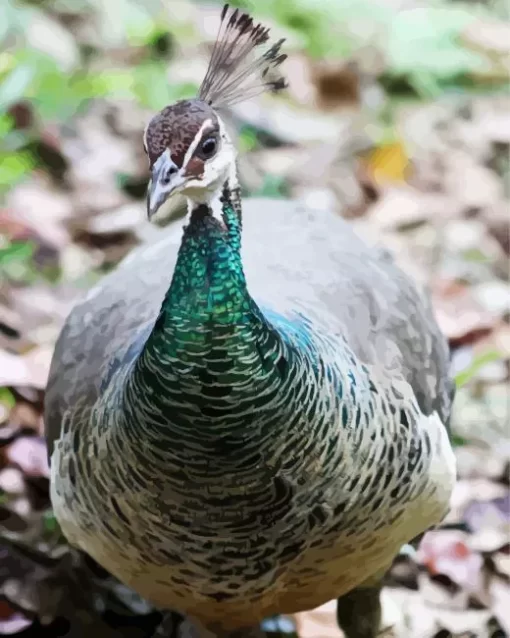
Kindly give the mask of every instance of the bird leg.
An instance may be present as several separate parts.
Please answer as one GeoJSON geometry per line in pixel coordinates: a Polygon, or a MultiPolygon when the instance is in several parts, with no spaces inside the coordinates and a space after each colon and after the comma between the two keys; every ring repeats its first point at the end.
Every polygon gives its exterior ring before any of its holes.
{"type": "Polygon", "coordinates": [[[376,638],[381,628],[382,613],[380,595],[382,587],[382,583],[380,580],[378,583],[360,586],[337,599],[337,622],[344,633],[346,638],[376,638]]]}

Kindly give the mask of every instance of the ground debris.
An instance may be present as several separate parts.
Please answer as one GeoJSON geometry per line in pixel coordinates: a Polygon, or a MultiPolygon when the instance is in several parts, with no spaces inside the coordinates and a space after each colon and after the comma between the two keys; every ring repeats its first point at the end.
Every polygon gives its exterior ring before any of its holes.
{"type": "MultiPolygon", "coordinates": [[[[452,372],[459,386],[451,420],[459,475],[448,515],[439,528],[426,534],[417,553],[401,553],[395,560],[383,590],[384,638],[504,638],[510,634],[510,451],[509,435],[510,309],[509,257],[510,103],[507,95],[485,93],[481,88],[508,71],[508,24],[476,15],[458,35],[470,51],[482,51],[488,65],[467,75],[481,90],[442,99],[398,100],[401,82],[409,92],[408,80],[386,74],[389,62],[374,38],[357,52],[326,62],[305,53],[299,28],[277,23],[274,32],[288,38],[290,88],[286,100],[261,99],[241,104],[225,115],[242,148],[239,171],[243,188],[252,195],[295,198],[319,212],[332,209],[350,220],[370,243],[384,242],[402,268],[430,290],[436,316],[452,347],[452,372]]],[[[139,243],[151,240],[155,227],[147,222],[145,198],[149,169],[142,142],[145,125],[169,94],[184,97],[183,83],[199,84],[205,67],[205,52],[215,33],[218,9],[172,0],[170,33],[143,34],[143,25],[151,23],[149,4],[127,2],[113,29],[107,3],[28,3],[35,16],[23,37],[37,53],[37,73],[49,75],[49,86],[38,100],[11,84],[14,95],[6,111],[13,124],[0,144],[1,163],[5,152],[30,153],[32,170],[6,190],[0,211],[0,636],[51,638],[148,638],[165,633],[165,638],[192,636],[174,615],[161,625],[161,614],[65,542],[51,510],[42,412],[44,393],[54,342],[74,301],[139,243]],[[79,97],[91,78],[94,99],[79,97]],[[158,76],[157,59],[168,65],[158,76]]],[[[267,636],[292,635],[295,627],[300,638],[340,638],[333,600],[318,608],[284,620],[285,632],[271,620],[267,636]]],[[[185,214],[185,201],[176,197],[157,223],[164,225],[185,214]]],[[[10,50],[0,57],[0,82],[17,59],[10,50]]],[[[17,82],[33,71],[27,52],[17,82]]]]}

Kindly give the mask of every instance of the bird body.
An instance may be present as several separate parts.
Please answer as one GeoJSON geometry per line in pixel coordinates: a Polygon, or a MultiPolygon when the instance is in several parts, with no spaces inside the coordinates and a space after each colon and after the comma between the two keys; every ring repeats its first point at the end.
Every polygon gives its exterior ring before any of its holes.
{"type": "MultiPolygon", "coordinates": [[[[47,391],[45,419],[51,465],[51,499],[64,535],[124,582],[160,607],[177,609],[222,632],[250,626],[270,615],[300,611],[339,596],[339,621],[342,596],[376,584],[402,545],[438,523],[446,512],[455,477],[455,462],[446,431],[454,388],[448,374],[448,352],[427,300],[385,252],[365,245],[338,215],[311,210],[292,201],[242,200],[236,178],[234,147],[211,100],[236,96],[236,81],[221,86],[217,69],[226,69],[220,44],[199,99],[180,102],[154,117],[143,136],[152,171],[147,207],[151,216],[174,191],[188,195],[189,221],[183,232],[178,223],[161,232],[161,240],[139,248],[97,285],[71,313],[57,342],[47,391]]],[[[227,19],[227,29],[253,41],[265,41],[268,32],[237,11],[227,19]]],[[[375,587],[373,617],[366,630],[354,621],[347,638],[374,638],[378,619],[378,591],[375,587]]],[[[253,67],[282,63],[278,42],[253,67]]],[[[279,89],[282,83],[264,69],[261,78],[279,89]]]]}
{"type": "Polygon", "coordinates": [[[386,567],[402,544],[441,520],[447,509],[455,465],[442,421],[448,418],[451,387],[446,374],[446,350],[431,315],[410,281],[388,258],[360,242],[347,223],[333,214],[311,211],[291,202],[249,199],[245,202],[243,263],[252,301],[270,328],[252,326],[223,309],[190,315],[185,303],[177,341],[172,324],[177,313],[168,297],[182,233],[179,223],[162,232],[160,242],[138,249],[75,308],[58,344],[48,394],[48,423],[62,423],[52,458],[52,502],[65,535],[122,580],[159,605],[194,613],[206,621],[253,622],[273,613],[299,611],[341,594],[386,567]],[[159,310],[169,302],[172,318],[159,310]]]}

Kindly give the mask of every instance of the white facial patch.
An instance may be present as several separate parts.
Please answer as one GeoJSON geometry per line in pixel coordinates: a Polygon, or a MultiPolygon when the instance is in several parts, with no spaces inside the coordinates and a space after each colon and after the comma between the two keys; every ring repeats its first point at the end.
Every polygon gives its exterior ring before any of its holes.
{"type": "MultiPolygon", "coordinates": [[[[223,223],[222,204],[220,200],[224,183],[228,180],[230,187],[237,187],[236,166],[235,161],[236,155],[235,148],[230,139],[221,118],[218,117],[220,140],[220,147],[215,156],[205,162],[203,175],[200,179],[188,180],[182,192],[188,199],[188,211],[191,211],[196,203],[204,203],[210,206],[212,214],[216,219],[223,223]]],[[[183,170],[192,157],[202,136],[204,130],[212,126],[212,122],[209,118],[204,123],[186,153],[183,164],[183,170]]]]}
{"type": "Polygon", "coordinates": [[[202,137],[203,131],[207,128],[211,128],[213,123],[211,119],[206,119],[203,123],[190,146],[189,146],[184,158],[182,166],[184,170],[186,166],[190,160],[194,153],[202,137]]]}
{"type": "Polygon", "coordinates": [[[159,173],[162,169],[164,165],[168,165],[173,163],[171,157],[170,150],[166,149],[157,159],[154,163],[153,167],[153,171],[155,171],[159,173]]]}

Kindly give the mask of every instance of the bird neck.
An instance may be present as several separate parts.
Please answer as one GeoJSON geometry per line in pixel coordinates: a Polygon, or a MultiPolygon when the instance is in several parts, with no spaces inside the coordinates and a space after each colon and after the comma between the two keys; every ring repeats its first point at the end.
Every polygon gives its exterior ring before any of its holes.
{"type": "Polygon", "coordinates": [[[204,202],[189,201],[189,224],[185,227],[171,284],[164,299],[148,345],[154,345],[161,350],[184,356],[187,350],[192,349],[194,341],[199,333],[208,334],[212,345],[219,331],[227,332],[231,339],[244,338],[249,331],[263,329],[268,324],[248,291],[241,256],[242,207],[240,190],[234,173],[216,194],[204,202]]]}
{"type": "Polygon", "coordinates": [[[277,364],[286,348],[279,333],[266,318],[248,292],[240,254],[241,238],[241,205],[239,189],[226,183],[221,193],[221,220],[215,216],[209,205],[201,203],[192,207],[189,224],[184,232],[171,284],[161,306],[160,313],[135,364],[126,399],[136,395],[138,403],[137,418],[140,422],[167,424],[177,432],[181,426],[186,429],[190,426],[212,433],[211,423],[225,415],[237,421],[231,410],[243,401],[252,399],[248,380],[253,379],[258,391],[263,393],[265,387],[274,388],[279,373],[277,364]]]}
{"type": "Polygon", "coordinates": [[[251,311],[253,304],[247,290],[241,256],[241,233],[242,229],[240,188],[227,180],[220,192],[206,202],[188,201],[189,223],[184,231],[171,284],[161,309],[160,322],[166,326],[171,325],[175,328],[177,323],[202,323],[207,320],[222,323],[237,322],[241,316],[251,311]]]}

